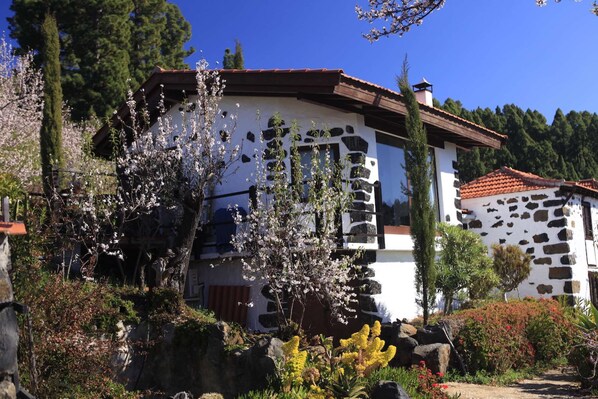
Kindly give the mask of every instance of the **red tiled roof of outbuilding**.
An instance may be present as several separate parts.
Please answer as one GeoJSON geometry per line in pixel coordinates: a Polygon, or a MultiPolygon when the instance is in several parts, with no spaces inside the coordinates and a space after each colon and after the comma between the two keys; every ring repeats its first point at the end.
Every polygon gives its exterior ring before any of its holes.
{"type": "Polygon", "coordinates": [[[533,191],[547,188],[556,187],[568,191],[578,192],[598,198],[598,182],[594,179],[585,179],[578,181],[567,181],[560,179],[551,179],[503,166],[503,167],[461,186],[461,198],[464,199],[476,198],[518,192],[533,191]]]}
{"type": "Polygon", "coordinates": [[[559,186],[565,183],[565,180],[543,178],[537,175],[520,171],[505,166],[461,186],[461,198],[465,199],[483,197],[516,192],[530,191],[559,186]]]}

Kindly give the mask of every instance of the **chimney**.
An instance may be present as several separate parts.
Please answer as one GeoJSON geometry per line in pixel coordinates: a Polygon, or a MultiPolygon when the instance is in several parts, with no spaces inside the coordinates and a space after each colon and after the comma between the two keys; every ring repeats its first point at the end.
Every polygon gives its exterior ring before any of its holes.
{"type": "Polygon", "coordinates": [[[421,82],[416,84],[412,86],[414,93],[418,102],[422,103],[428,106],[433,107],[433,103],[432,86],[424,77],[421,82]]]}

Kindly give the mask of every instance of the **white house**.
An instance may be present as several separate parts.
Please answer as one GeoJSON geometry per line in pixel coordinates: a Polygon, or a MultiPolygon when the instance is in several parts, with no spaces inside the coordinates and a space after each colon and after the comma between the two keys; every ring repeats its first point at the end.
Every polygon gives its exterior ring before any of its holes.
{"type": "Polygon", "coordinates": [[[545,178],[506,167],[502,167],[461,187],[462,202],[463,208],[471,212],[466,218],[468,228],[480,234],[484,243],[490,247],[493,243],[518,245],[533,258],[531,275],[518,287],[519,295],[548,298],[562,295],[591,299],[596,303],[597,295],[597,247],[596,238],[598,234],[598,182],[592,179],[575,182],[545,178]]]}
{"type": "MultiPolygon", "coordinates": [[[[251,174],[255,166],[252,158],[256,147],[260,145],[259,135],[263,135],[266,144],[273,139],[273,129],[268,124],[269,118],[277,112],[288,126],[293,120],[299,125],[302,141],[307,147],[314,142],[313,128],[329,130],[334,157],[350,159],[350,169],[347,173],[354,196],[353,210],[343,218],[343,249],[348,250],[360,247],[365,249],[364,262],[369,267],[362,277],[367,289],[358,295],[362,320],[377,318],[388,321],[417,315],[418,309],[415,303],[414,266],[408,216],[409,202],[402,188],[408,183],[404,167],[404,148],[406,133],[404,125],[406,110],[401,94],[347,75],[342,70],[224,70],[220,73],[226,84],[221,109],[237,113],[237,128],[231,140],[233,144],[242,144],[242,155],[235,173],[212,193],[210,206],[213,210],[224,209],[232,203],[247,209],[251,184],[251,174]]],[[[216,311],[221,317],[237,321],[254,330],[267,330],[275,325],[275,309],[262,285],[248,282],[242,279],[239,259],[221,260],[235,254],[218,252],[227,251],[225,243],[217,243],[214,236],[203,236],[191,266],[187,281],[187,299],[216,311]]],[[[461,223],[461,207],[458,173],[456,168],[457,148],[469,149],[475,146],[499,148],[506,138],[502,135],[433,107],[429,87],[416,87],[418,97],[429,102],[421,104],[421,118],[426,127],[434,169],[433,193],[439,220],[454,223],[461,223]]],[[[142,85],[149,102],[155,101],[162,86],[166,98],[180,98],[181,89],[191,96],[195,88],[195,71],[157,71],[142,85]]],[[[110,153],[109,131],[105,126],[93,139],[98,153],[110,153]]],[[[121,119],[126,116],[127,110],[124,106],[119,112],[121,119]]],[[[175,99],[171,104],[174,118],[177,110],[175,99]]]]}

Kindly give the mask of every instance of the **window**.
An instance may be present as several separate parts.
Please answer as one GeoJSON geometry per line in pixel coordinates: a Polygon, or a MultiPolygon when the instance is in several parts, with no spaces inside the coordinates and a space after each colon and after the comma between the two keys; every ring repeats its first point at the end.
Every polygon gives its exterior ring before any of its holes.
{"type": "MultiPolygon", "coordinates": [[[[303,199],[306,200],[308,195],[308,187],[307,183],[311,180],[311,164],[313,153],[313,148],[310,146],[302,146],[298,147],[299,157],[303,178],[303,199]]],[[[327,151],[330,157],[331,165],[339,161],[339,148],[337,144],[330,144],[323,146],[319,146],[319,156],[320,166],[324,166],[327,151]]]]}
{"type": "Polygon", "coordinates": [[[591,207],[589,203],[587,202],[582,202],[582,212],[583,222],[585,237],[586,240],[593,240],[593,230],[591,214],[591,207]]]}
{"type": "MultiPolygon", "coordinates": [[[[380,133],[377,133],[377,146],[379,178],[381,185],[381,206],[382,218],[384,225],[384,232],[387,234],[408,234],[410,223],[410,199],[406,192],[406,188],[410,186],[405,166],[405,140],[392,136],[380,133]]],[[[431,186],[430,194],[432,205],[437,208],[437,185],[436,178],[433,178],[431,186]]],[[[435,170],[434,151],[430,149],[429,161],[431,162],[433,171],[433,176],[436,176],[435,170]]],[[[438,211],[436,216],[438,220],[438,211]]]]}

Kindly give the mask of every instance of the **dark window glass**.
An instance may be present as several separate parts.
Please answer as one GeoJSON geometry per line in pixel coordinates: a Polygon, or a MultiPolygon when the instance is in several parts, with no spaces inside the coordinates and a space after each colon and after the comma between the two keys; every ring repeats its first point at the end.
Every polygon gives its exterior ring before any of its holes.
{"type": "MultiPolygon", "coordinates": [[[[311,180],[311,163],[313,155],[313,150],[311,146],[302,146],[298,147],[299,157],[302,172],[303,192],[303,199],[306,200],[308,195],[308,187],[307,183],[311,180]]],[[[332,166],[339,161],[339,150],[338,145],[334,144],[319,147],[319,163],[322,168],[325,164],[326,154],[329,153],[331,165],[332,166]]]]}
{"type": "Polygon", "coordinates": [[[408,182],[405,167],[405,156],[404,143],[397,140],[391,144],[390,140],[378,140],[377,147],[379,178],[381,183],[382,199],[382,208],[384,225],[389,226],[409,226],[409,198],[405,192],[408,182]]]}
{"type": "MultiPolygon", "coordinates": [[[[405,167],[405,141],[395,137],[378,133],[377,138],[378,170],[382,196],[381,211],[383,214],[383,221],[385,226],[410,226],[410,221],[409,210],[410,204],[410,200],[405,191],[410,184],[405,167]]],[[[433,177],[430,188],[430,199],[433,206],[437,208],[436,215],[437,220],[439,220],[437,202],[438,204],[438,192],[435,169],[434,151],[430,148],[428,161],[432,164],[433,177]]]]}

